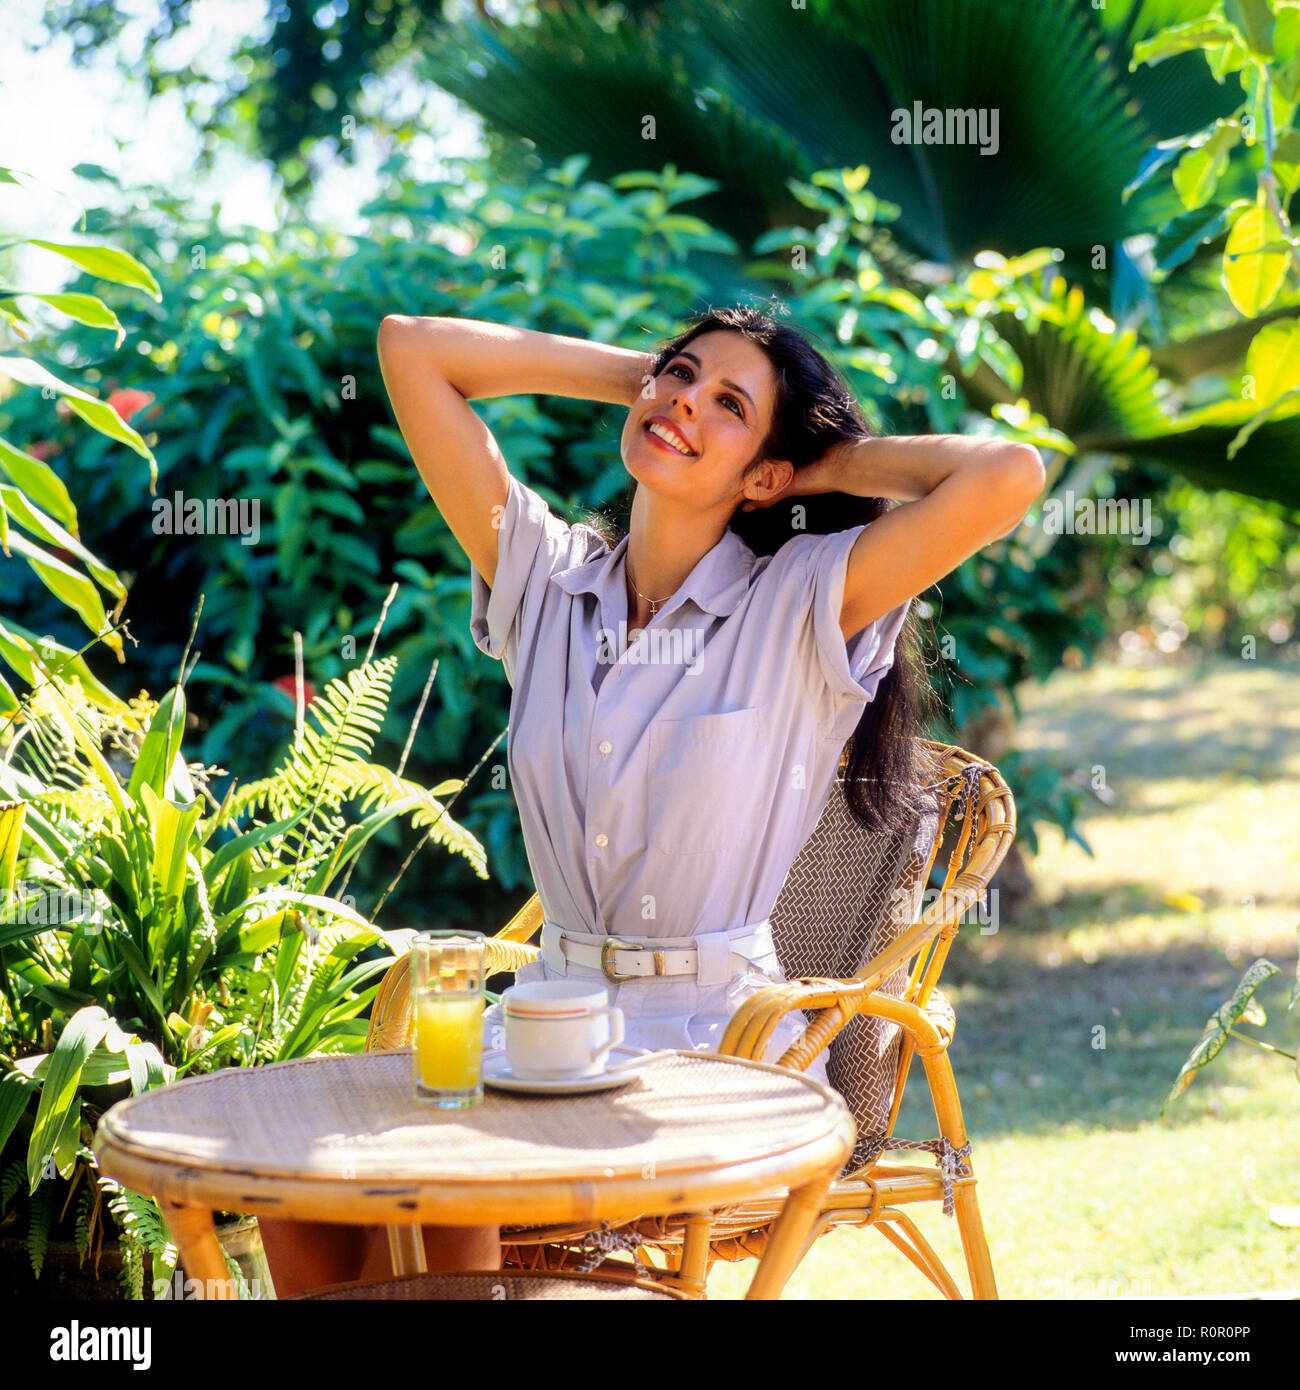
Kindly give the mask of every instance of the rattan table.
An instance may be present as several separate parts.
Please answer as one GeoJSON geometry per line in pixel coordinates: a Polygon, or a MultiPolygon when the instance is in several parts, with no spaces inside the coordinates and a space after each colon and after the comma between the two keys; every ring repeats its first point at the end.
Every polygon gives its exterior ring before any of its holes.
{"type": "Polygon", "coordinates": [[[328,1056],[194,1076],[120,1102],[101,1117],[95,1149],[101,1171],[160,1202],[188,1273],[203,1289],[228,1290],[228,1271],[214,1231],[213,1211],[390,1227],[396,1274],[418,1273],[424,1266],[420,1224],[539,1226],[563,1222],[620,1223],[646,1216],[687,1215],[681,1273],[703,1270],[712,1210],[758,1196],[788,1190],[787,1199],[746,1297],[777,1299],[814,1235],[823,1196],[853,1148],[854,1120],[838,1094],[798,1071],[700,1052],[677,1052],[648,1063],[634,1082],[616,1091],[567,1097],[521,1096],[488,1090],[481,1105],[458,1111],[436,1111],[414,1102],[411,1049],[328,1056]]]}

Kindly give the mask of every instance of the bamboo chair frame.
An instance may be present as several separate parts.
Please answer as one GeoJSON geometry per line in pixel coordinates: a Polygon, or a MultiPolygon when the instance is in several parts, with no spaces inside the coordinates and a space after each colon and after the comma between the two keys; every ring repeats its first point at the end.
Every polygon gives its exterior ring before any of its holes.
{"type": "MultiPolygon", "coordinates": [[[[957,1220],[972,1297],[997,1299],[995,1276],[976,1196],[976,1179],[948,1049],[956,1028],[955,1012],[937,982],[965,914],[979,902],[1016,836],[1014,796],[996,768],[960,747],[923,739],[945,792],[922,879],[924,889],[952,823],[961,823],[938,897],[909,928],[850,979],[796,979],[762,989],[741,1004],[725,1033],[718,1052],[759,1061],[780,1020],[794,1010],[815,1011],[801,1040],[782,1055],[779,1064],[803,1071],[857,1013],[894,1021],[902,1033],[887,1123],[878,1156],[832,1183],[808,1248],[838,1224],[875,1228],[949,1299],[960,1300],[963,1292],[904,1207],[936,1202],[957,1220]],[[937,1140],[907,1141],[892,1135],[914,1057],[920,1057],[940,1132],[937,1140]],[[931,1152],[935,1164],[882,1163],[884,1153],[904,1147],[931,1152]],[[910,967],[903,999],[878,993],[880,986],[905,964],[910,967]]],[[[597,1250],[628,1250],[630,1260],[606,1260],[600,1268],[634,1279],[657,1269],[648,1253],[655,1248],[687,1287],[701,1288],[713,1263],[761,1257],[785,1196],[783,1192],[713,1213],[705,1241],[698,1214],[636,1220],[594,1235],[597,1250]]],[[[589,1268],[593,1232],[573,1227],[541,1227],[506,1231],[502,1267],[542,1270],[589,1268]]],[[[408,1046],[412,1035],[407,956],[389,969],[374,1002],[366,1049],[408,1046]]],[[[541,927],[543,910],[535,894],[489,943],[489,973],[512,971],[539,953],[528,941],[541,927]]]]}

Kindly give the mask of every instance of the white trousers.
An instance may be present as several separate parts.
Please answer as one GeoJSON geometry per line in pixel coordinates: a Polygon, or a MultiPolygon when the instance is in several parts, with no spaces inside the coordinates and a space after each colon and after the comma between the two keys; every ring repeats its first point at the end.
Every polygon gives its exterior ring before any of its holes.
{"type": "MultiPolygon", "coordinates": [[[[623,1010],[625,1027],[624,1046],[651,1049],[675,1049],[715,1052],[733,1015],[745,1000],[764,987],[784,980],[766,922],[710,935],[714,938],[726,937],[731,966],[719,973],[714,964],[707,977],[719,982],[702,984],[697,976],[643,977],[625,981],[610,981],[599,968],[582,966],[565,959],[555,939],[556,932],[543,927],[543,955],[519,969],[514,981],[519,984],[554,979],[579,980],[603,987],[609,1003],[623,1010]]],[[[805,1016],[801,1010],[786,1016],[778,1025],[761,1060],[773,1063],[805,1032],[805,1016]]],[[[484,1013],[484,1045],[501,1046],[501,1005],[491,1005],[484,1013]]],[[[806,1068],[806,1074],[828,1085],[824,1051],[806,1068]]],[[[661,945],[666,939],[619,936],[620,941],[661,945]]],[[[701,947],[701,957],[720,958],[706,946],[701,947]]],[[[687,939],[678,939],[671,944],[686,945],[687,939]]],[[[689,939],[710,943],[710,937],[689,939]]],[[[599,942],[602,938],[591,936],[585,940],[599,942]]]]}

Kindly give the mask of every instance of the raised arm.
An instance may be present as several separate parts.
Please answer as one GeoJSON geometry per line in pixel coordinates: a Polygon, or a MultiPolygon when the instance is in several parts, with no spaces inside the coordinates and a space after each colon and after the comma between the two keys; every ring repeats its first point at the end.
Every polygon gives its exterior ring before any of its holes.
{"type": "Polygon", "coordinates": [[[494,436],[468,404],[470,400],[515,394],[536,393],[631,405],[650,370],[652,354],[478,320],[390,315],[379,325],[378,346],[381,371],[397,422],[419,473],[451,531],[490,587],[496,575],[498,524],[508,498],[510,473],[494,436]]]}
{"type": "Polygon", "coordinates": [[[819,489],[905,500],[909,505],[894,508],[866,527],[849,552],[841,619],[845,640],[900,603],[923,592],[985,546],[1015,529],[1045,484],[1045,471],[1037,450],[1028,444],[954,436],[910,436],[869,439],[841,447],[811,467],[819,469],[819,489]]]}

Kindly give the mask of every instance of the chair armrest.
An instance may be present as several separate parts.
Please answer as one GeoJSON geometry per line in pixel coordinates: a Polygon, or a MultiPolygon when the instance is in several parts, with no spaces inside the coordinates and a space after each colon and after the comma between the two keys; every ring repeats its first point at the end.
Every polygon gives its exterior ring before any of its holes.
{"type": "MultiPolygon", "coordinates": [[[[977,876],[964,883],[965,873],[923,913],[914,925],[872,958],[858,975],[850,980],[804,979],[766,986],[744,1001],[730,1020],[718,1052],[756,1060],[761,1059],[780,1021],[795,1009],[824,1011],[807,1026],[803,1040],[782,1057],[782,1063],[803,1069],[822,1052],[856,1013],[861,1012],[880,986],[945,931],[955,932],[963,916],[984,892],[984,884],[977,876]]],[[[917,1019],[908,1021],[924,1030],[927,1022],[923,1008],[916,1008],[917,1019]]],[[[896,1006],[900,1001],[881,996],[881,1002],[896,1006]]]]}

